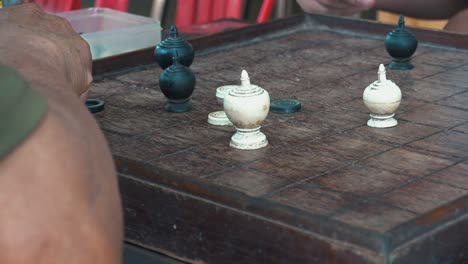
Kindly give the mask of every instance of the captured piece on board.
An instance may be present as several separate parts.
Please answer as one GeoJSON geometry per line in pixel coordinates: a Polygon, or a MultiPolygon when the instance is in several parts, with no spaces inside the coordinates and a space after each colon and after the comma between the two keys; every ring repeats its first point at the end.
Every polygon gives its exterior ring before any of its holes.
{"type": "Polygon", "coordinates": [[[270,109],[271,112],[282,114],[288,114],[297,112],[301,110],[301,104],[298,100],[288,99],[278,99],[280,100],[275,100],[271,102],[270,109]]]}
{"type": "Polygon", "coordinates": [[[90,99],[92,98],[85,100],[85,104],[90,112],[93,113],[97,113],[103,111],[105,107],[105,102],[101,100],[97,99],[90,99]]]}
{"type": "MultiPolygon", "coordinates": [[[[228,118],[225,112],[223,111],[217,111],[210,113],[208,116],[208,123],[212,125],[221,126],[233,125],[231,121],[228,118]]],[[[218,87],[216,91],[216,95],[217,103],[222,106],[223,104],[224,98],[228,92],[232,90],[234,88],[238,86],[236,85],[223,85],[225,86],[218,87]]]]}

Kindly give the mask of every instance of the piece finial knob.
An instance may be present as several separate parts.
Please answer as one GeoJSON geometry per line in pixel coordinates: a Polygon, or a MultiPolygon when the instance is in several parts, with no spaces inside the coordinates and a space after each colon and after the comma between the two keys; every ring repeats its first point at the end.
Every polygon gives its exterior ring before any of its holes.
{"type": "Polygon", "coordinates": [[[245,88],[249,87],[251,85],[249,76],[246,70],[242,70],[241,77],[241,86],[245,88]]]}
{"type": "Polygon", "coordinates": [[[172,38],[177,38],[179,36],[177,27],[175,25],[171,25],[170,30],[170,34],[172,38]]]}
{"type": "Polygon", "coordinates": [[[382,64],[379,65],[378,76],[378,80],[382,82],[386,81],[387,80],[386,75],[386,73],[385,66],[382,64]]]}
{"type": "Polygon", "coordinates": [[[403,15],[400,15],[398,23],[398,27],[401,29],[404,29],[405,27],[405,20],[403,15]]]}

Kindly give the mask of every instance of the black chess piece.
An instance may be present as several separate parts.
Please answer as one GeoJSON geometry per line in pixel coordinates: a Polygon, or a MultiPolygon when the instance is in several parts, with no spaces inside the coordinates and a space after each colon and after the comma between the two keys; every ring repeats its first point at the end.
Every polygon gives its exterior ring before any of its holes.
{"type": "Polygon", "coordinates": [[[403,14],[401,15],[398,24],[398,28],[394,30],[388,34],[385,40],[385,46],[387,51],[392,58],[392,62],[387,66],[391,69],[400,70],[411,70],[414,66],[410,63],[411,57],[417,49],[418,42],[416,38],[412,32],[405,28],[405,23],[403,14]]]}
{"type": "Polygon", "coordinates": [[[168,67],[172,65],[172,59],[176,52],[179,54],[179,62],[185,66],[189,68],[192,63],[194,58],[194,51],[192,45],[187,41],[179,37],[178,31],[175,25],[171,25],[171,31],[170,36],[157,45],[154,52],[155,59],[162,69],[166,69],[168,67]]]}
{"type": "Polygon", "coordinates": [[[168,102],[165,107],[165,111],[178,113],[190,111],[192,107],[191,108],[190,98],[194,90],[196,81],[195,76],[191,70],[187,67],[183,65],[179,62],[179,58],[177,52],[173,59],[173,64],[164,70],[160,75],[160,80],[159,85],[162,92],[168,99],[168,102]]]}

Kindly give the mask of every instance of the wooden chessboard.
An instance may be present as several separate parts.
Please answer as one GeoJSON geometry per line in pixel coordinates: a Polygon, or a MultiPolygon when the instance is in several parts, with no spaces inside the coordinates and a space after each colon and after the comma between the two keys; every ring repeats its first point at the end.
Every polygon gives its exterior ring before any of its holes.
{"type": "Polygon", "coordinates": [[[164,111],[165,99],[158,87],[159,67],[152,62],[151,49],[95,63],[96,80],[89,96],[105,100],[107,109],[95,115],[109,142],[116,159],[125,214],[126,239],[131,242],[190,262],[203,263],[461,263],[468,258],[468,36],[425,30],[413,30],[421,43],[412,61],[416,68],[410,71],[387,71],[387,76],[402,89],[403,99],[396,116],[400,123],[396,128],[376,129],[367,127],[368,114],[362,102],[362,93],[367,85],[376,80],[378,64],[391,62],[383,46],[383,38],[394,26],[342,18],[306,15],[191,40],[197,52],[192,69],[198,78],[191,112],[175,114],[164,111]],[[248,71],[252,82],[268,90],[272,99],[298,99],[302,104],[302,112],[287,115],[270,113],[262,128],[270,143],[268,147],[253,151],[234,150],[228,146],[234,127],[217,127],[207,124],[207,114],[222,109],[216,104],[215,89],[221,85],[238,84],[242,68],[248,71]]]}

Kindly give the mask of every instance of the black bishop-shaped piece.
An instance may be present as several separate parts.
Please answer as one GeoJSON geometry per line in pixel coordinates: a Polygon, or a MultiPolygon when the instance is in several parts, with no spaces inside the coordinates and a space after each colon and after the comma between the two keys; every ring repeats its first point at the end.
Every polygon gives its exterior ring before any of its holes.
{"type": "Polygon", "coordinates": [[[191,70],[187,67],[183,65],[179,62],[179,58],[177,52],[173,58],[173,64],[164,70],[160,75],[160,80],[159,85],[162,92],[168,100],[168,102],[165,107],[165,110],[169,112],[175,112],[177,113],[190,111],[191,107],[190,98],[194,90],[196,81],[195,76],[191,70]]]}
{"type": "Polygon", "coordinates": [[[398,24],[398,28],[394,30],[388,34],[385,40],[385,46],[387,51],[393,59],[389,66],[387,66],[391,69],[400,70],[408,70],[413,68],[413,65],[410,63],[411,57],[417,49],[418,42],[416,38],[412,32],[405,28],[404,16],[401,15],[398,24]]]}
{"type": "Polygon", "coordinates": [[[166,69],[168,67],[172,65],[172,59],[178,52],[179,62],[188,67],[192,64],[194,57],[194,51],[192,45],[187,41],[181,38],[175,25],[172,25],[171,28],[170,36],[157,45],[154,52],[155,59],[162,69],[166,69]]]}

